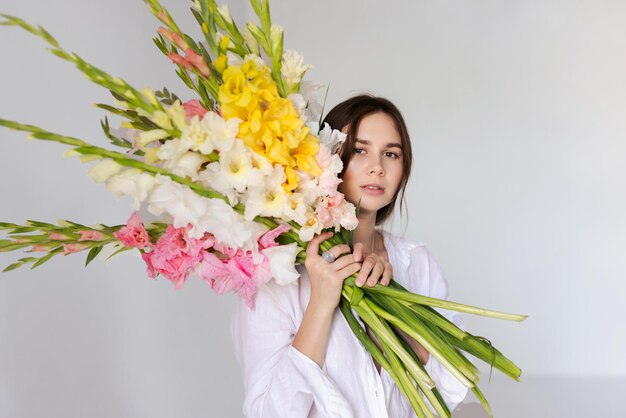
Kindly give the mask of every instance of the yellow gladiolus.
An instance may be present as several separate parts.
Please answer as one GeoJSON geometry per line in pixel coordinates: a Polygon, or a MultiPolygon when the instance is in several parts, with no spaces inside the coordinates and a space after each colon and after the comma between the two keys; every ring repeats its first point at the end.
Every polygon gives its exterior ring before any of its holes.
{"type": "Polygon", "coordinates": [[[224,54],[220,54],[216,60],[214,66],[215,68],[218,73],[223,73],[228,63],[228,59],[226,55],[224,54]]]}

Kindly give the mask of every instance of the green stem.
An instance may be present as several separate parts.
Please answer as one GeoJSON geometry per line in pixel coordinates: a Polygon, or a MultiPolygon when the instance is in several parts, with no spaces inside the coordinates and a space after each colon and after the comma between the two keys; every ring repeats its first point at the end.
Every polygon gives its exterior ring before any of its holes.
{"type": "MultiPolygon", "coordinates": [[[[386,295],[394,298],[434,307],[468,313],[476,315],[515,321],[522,321],[526,319],[528,315],[523,315],[513,314],[489,310],[472,306],[435,298],[425,296],[412,293],[404,290],[396,289],[390,286],[385,286],[378,284],[371,288],[367,286],[366,291],[386,295]]],[[[354,285],[353,281],[346,284],[354,285]]]]}
{"type": "MultiPolygon", "coordinates": [[[[380,338],[384,342],[389,345],[402,361],[415,379],[421,381],[426,386],[430,388],[435,386],[431,378],[422,370],[418,367],[413,359],[399,342],[391,330],[387,328],[378,316],[367,303],[362,303],[354,307],[356,312],[380,338]]],[[[346,298],[350,300],[352,296],[353,289],[349,286],[344,285],[343,292],[346,298]]]]}

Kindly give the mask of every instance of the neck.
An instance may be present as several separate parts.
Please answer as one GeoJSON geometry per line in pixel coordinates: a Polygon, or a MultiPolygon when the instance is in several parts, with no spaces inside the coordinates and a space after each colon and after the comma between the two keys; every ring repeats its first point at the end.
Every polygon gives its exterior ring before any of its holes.
{"type": "Polygon", "coordinates": [[[375,230],[376,212],[371,213],[360,213],[358,217],[359,221],[357,228],[354,231],[354,243],[362,243],[365,254],[368,254],[372,252],[372,244],[375,237],[375,230]]]}

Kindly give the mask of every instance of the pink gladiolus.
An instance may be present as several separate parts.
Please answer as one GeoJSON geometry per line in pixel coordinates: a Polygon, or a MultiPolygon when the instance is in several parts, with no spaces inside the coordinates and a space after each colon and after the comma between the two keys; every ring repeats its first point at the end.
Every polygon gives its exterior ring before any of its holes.
{"type": "Polygon", "coordinates": [[[330,227],[338,223],[343,215],[343,210],[344,194],[337,192],[334,196],[323,198],[317,206],[315,211],[319,221],[326,228],[330,227]]]}
{"type": "Polygon", "coordinates": [[[278,236],[291,229],[288,225],[282,224],[275,228],[265,233],[259,240],[259,249],[268,248],[280,245],[275,241],[278,236]]]}
{"type": "Polygon", "coordinates": [[[179,54],[173,52],[169,52],[168,54],[168,58],[174,63],[179,65],[182,66],[187,69],[191,69],[192,68],[192,64],[179,54]]]}
{"type": "Polygon", "coordinates": [[[47,245],[35,244],[33,246],[32,244],[31,251],[34,252],[47,252],[49,251],[51,247],[47,245]]]}
{"type": "Polygon", "coordinates": [[[168,225],[166,232],[159,238],[153,251],[142,255],[148,266],[148,274],[154,277],[157,273],[163,275],[174,284],[177,289],[181,288],[194,267],[202,260],[205,249],[210,243],[210,239],[205,239],[201,240],[188,237],[185,228],[175,228],[171,225],[168,225]]]}
{"type": "Polygon", "coordinates": [[[100,241],[105,239],[105,237],[103,233],[99,231],[93,230],[80,230],[79,232],[81,236],[80,235],[79,241],[100,241]]]}
{"type": "Polygon", "coordinates": [[[135,247],[141,249],[152,245],[150,238],[143,224],[136,213],[135,211],[129,219],[126,226],[115,232],[114,235],[120,242],[127,247],[135,247]]]}
{"type": "Polygon", "coordinates": [[[141,254],[142,258],[146,264],[147,266],[147,273],[150,278],[156,279],[157,274],[151,261],[152,253],[150,252],[145,252],[141,254]]]}
{"type": "Polygon", "coordinates": [[[166,39],[172,43],[174,43],[174,40],[172,36],[172,32],[171,32],[167,29],[164,27],[160,26],[158,29],[159,35],[160,33],[162,37],[166,39]]]}
{"type": "Polygon", "coordinates": [[[157,14],[158,18],[165,24],[169,26],[171,26],[171,22],[169,18],[165,12],[163,11],[159,11],[157,14]]]}
{"type": "Polygon", "coordinates": [[[207,112],[207,111],[201,104],[197,99],[192,99],[182,104],[186,114],[186,119],[190,120],[197,115],[201,120],[207,112]]]}
{"type": "Polygon", "coordinates": [[[260,265],[254,264],[251,253],[249,252],[245,254],[240,250],[233,253],[231,248],[216,243],[215,248],[220,247],[231,255],[226,258],[219,258],[216,254],[209,252],[204,253],[200,264],[197,269],[199,276],[208,283],[209,287],[213,289],[216,294],[221,295],[228,292],[233,291],[245,300],[248,306],[253,310],[254,306],[253,297],[257,288],[271,279],[271,274],[269,266],[269,261],[266,256],[260,265]]]}
{"type": "Polygon", "coordinates": [[[87,248],[88,248],[88,246],[83,244],[74,243],[70,243],[68,244],[63,244],[63,250],[65,255],[73,253],[79,252],[87,248]]]}
{"type": "Polygon", "coordinates": [[[225,258],[230,258],[234,257],[237,253],[237,250],[230,247],[220,242],[216,242],[213,246],[214,249],[225,256],[225,258]]]}
{"type": "Polygon", "coordinates": [[[186,51],[189,47],[188,43],[177,33],[176,32],[172,32],[171,34],[174,42],[178,47],[186,51]]]}
{"type": "Polygon", "coordinates": [[[186,56],[186,60],[194,66],[203,76],[208,78],[210,76],[210,72],[209,68],[204,59],[201,55],[199,55],[189,48],[185,49],[186,56]]]}
{"type": "Polygon", "coordinates": [[[61,233],[50,233],[48,237],[52,240],[68,240],[71,238],[61,233]]]}

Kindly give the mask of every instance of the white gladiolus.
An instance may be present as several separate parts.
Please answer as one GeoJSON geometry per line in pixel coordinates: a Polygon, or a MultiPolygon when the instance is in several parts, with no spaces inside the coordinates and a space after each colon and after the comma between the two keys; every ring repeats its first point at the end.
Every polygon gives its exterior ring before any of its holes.
{"type": "Polygon", "coordinates": [[[152,175],[145,173],[138,169],[127,169],[119,174],[115,175],[108,179],[107,184],[107,189],[113,193],[118,197],[127,196],[134,198],[133,207],[134,210],[139,210],[142,202],[145,201],[155,184],[155,179],[152,175]]]}
{"type": "Polygon", "coordinates": [[[258,248],[257,240],[267,229],[261,224],[254,222],[247,222],[221,199],[209,199],[200,196],[188,188],[172,181],[169,177],[157,175],[155,179],[157,183],[149,197],[148,211],[157,216],[167,213],[172,217],[174,227],[185,227],[190,226],[189,235],[195,238],[200,238],[207,232],[212,233],[217,240],[231,247],[254,251],[258,248]]]}
{"type": "Polygon", "coordinates": [[[234,188],[227,182],[223,181],[221,172],[222,170],[220,162],[212,162],[206,166],[204,170],[199,173],[198,178],[199,183],[227,197],[231,205],[235,205],[239,203],[239,199],[238,194],[234,188]]]}
{"type": "Polygon", "coordinates": [[[186,116],[185,110],[180,101],[176,100],[171,106],[167,107],[166,111],[170,119],[174,126],[182,131],[187,127],[186,116]]]}
{"type": "Polygon", "coordinates": [[[165,130],[169,130],[172,129],[172,124],[169,116],[163,111],[159,110],[148,116],[149,119],[161,128],[165,130]]]}
{"type": "Polygon", "coordinates": [[[336,129],[332,129],[328,123],[324,123],[324,127],[319,133],[320,144],[325,145],[333,154],[336,153],[341,143],[345,142],[347,135],[344,133],[336,129]]]}
{"type": "Polygon", "coordinates": [[[99,184],[104,182],[114,175],[120,172],[122,168],[122,166],[114,161],[109,159],[104,159],[96,165],[89,170],[88,174],[91,179],[95,182],[99,184]]]}
{"type": "Polygon", "coordinates": [[[164,161],[166,169],[170,169],[175,166],[175,162],[185,153],[189,151],[191,147],[191,143],[189,140],[177,139],[179,138],[167,141],[162,145],[159,148],[157,155],[160,160],[164,161]]]}
{"type": "Polygon", "coordinates": [[[290,221],[292,220],[301,225],[306,222],[307,205],[305,203],[305,199],[303,194],[298,192],[292,194],[288,197],[288,201],[285,207],[285,218],[290,221]]]}
{"type": "Polygon", "coordinates": [[[269,260],[270,268],[273,278],[278,285],[286,285],[291,283],[298,279],[300,275],[295,268],[295,261],[300,249],[295,242],[290,244],[271,247],[263,250],[263,254],[267,256],[269,260]]]}
{"type": "Polygon", "coordinates": [[[189,177],[192,181],[196,181],[198,178],[198,173],[202,165],[208,161],[209,161],[207,157],[203,155],[196,152],[189,151],[180,156],[180,158],[176,162],[176,166],[172,168],[171,172],[179,176],[184,177],[189,177]]]}
{"type": "Polygon", "coordinates": [[[301,94],[297,93],[293,93],[288,95],[288,99],[290,100],[294,107],[298,112],[301,117],[306,120],[305,115],[307,104],[306,100],[304,98],[301,94]]]}
{"type": "Polygon", "coordinates": [[[317,200],[321,196],[321,192],[319,188],[317,179],[309,174],[304,172],[298,171],[297,173],[300,179],[296,190],[303,196],[303,200],[304,204],[308,206],[312,206],[317,200]]]}
{"type": "Polygon", "coordinates": [[[244,214],[245,220],[251,220],[257,215],[277,217],[282,217],[289,205],[289,197],[281,185],[287,180],[282,166],[276,165],[270,175],[265,175],[263,179],[263,187],[249,188],[245,203],[246,208],[244,214]]]}
{"type": "Polygon", "coordinates": [[[203,123],[199,119],[198,117],[193,117],[190,123],[185,130],[182,131],[181,139],[183,143],[188,144],[189,148],[207,155],[214,151],[215,147],[203,123]]]}
{"type": "Polygon", "coordinates": [[[306,71],[313,67],[310,65],[304,64],[303,56],[296,51],[292,50],[286,50],[283,54],[282,61],[281,72],[287,85],[294,85],[300,83],[306,71]]]}
{"type": "MultiPolygon", "coordinates": [[[[224,119],[215,112],[210,111],[206,113],[201,122],[202,128],[206,134],[207,139],[211,141],[213,147],[219,151],[220,153],[229,151],[232,147],[237,136],[240,120],[236,118],[224,119]]],[[[200,149],[201,152],[208,154],[205,150],[200,149]]]]}
{"type": "Polygon", "coordinates": [[[222,190],[231,188],[240,193],[245,192],[247,188],[251,188],[260,187],[263,183],[263,176],[259,169],[254,167],[251,152],[243,143],[240,139],[236,139],[233,146],[229,151],[220,154],[220,161],[219,165],[210,164],[206,176],[201,177],[212,186],[215,185],[222,190]],[[219,171],[214,170],[219,167],[219,171]],[[218,185],[220,183],[224,184],[218,185]]]}
{"type": "Polygon", "coordinates": [[[168,132],[159,128],[154,130],[147,131],[141,132],[138,136],[138,143],[139,147],[143,149],[146,145],[154,141],[158,140],[163,139],[169,136],[168,132]]]}
{"type": "Polygon", "coordinates": [[[319,122],[321,118],[323,107],[318,101],[318,91],[324,87],[324,84],[307,80],[305,80],[300,83],[300,93],[307,104],[305,115],[305,119],[316,125],[314,132],[315,135],[319,129],[319,122]]]}
{"type": "Polygon", "coordinates": [[[306,242],[311,240],[315,234],[320,234],[323,229],[323,225],[319,221],[316,214],[312,211],[308,211],[306,215],[306,220],[302,225],[301,223],[301,228],[298,234],[300,239],[306,242]]]}

